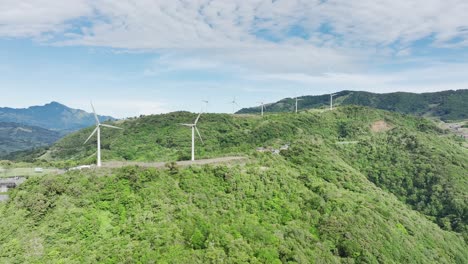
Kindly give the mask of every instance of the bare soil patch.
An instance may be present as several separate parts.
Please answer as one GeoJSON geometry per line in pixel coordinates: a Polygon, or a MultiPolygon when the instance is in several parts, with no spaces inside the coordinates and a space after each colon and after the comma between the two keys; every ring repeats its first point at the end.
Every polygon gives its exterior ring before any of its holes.
{"type": "Polygon", "coordinates": [[[372,133],[373,132],[385,132],[391,130],[393,127],[389,124],[386,122],[382,120],[381,120],[374,122],[371,126],[372,133]]]}

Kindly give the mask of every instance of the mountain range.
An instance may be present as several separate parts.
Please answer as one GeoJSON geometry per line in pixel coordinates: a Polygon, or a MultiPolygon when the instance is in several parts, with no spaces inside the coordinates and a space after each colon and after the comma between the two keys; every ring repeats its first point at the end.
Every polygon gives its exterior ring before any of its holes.
{"type": "MultiPolygon", "coordinates": [[[[81,110],[70,108],[57,102],[52,102],[41,106],[34,106],[27,108],[18,109],[5,107],[0,109],[0,156],[13,152],[31,149],[41,146],[49,145],[65,135],[83,128],[93,125],[95,121],[94,115],[81,110]]],[[[100,121],[113,120],[115,119],[109,116],[99,116],[100,121]]]]}
{"type": "MultiPolygon", "coordinates": [[[[334,105],[358,105],[371,107],[379,109],[420,116],[433,117],[446,121],[468,119],[468,89],[461,90],[452,90],[430,93],[424,93],[418,94],[414,93],[400,92],[381,94],[358,91],[342,91],[335,94],[333,101],[334,105]]],[[[300,101],[298,103],[300,109],[323,108],[329,107],[330,103],[330,95],[309,96],[303,96],[299,97],[300,101]]],[[[295,98],[286,98],[274,103],[266,104],[265,112],[292,112],[295,108],[295,98]]],[[[256,113],[260,112],[260,107],[243,108],[237,113],[256,113]]]]}
{"type": "MultiPolygon", "coordinates": [[[[78,109],[73,109],[57,102],[52,102],[41,106],[32,106],[28,108],[17,109],[15,108],[0,108],[0,122],[11,122],[39,127],[64,133],[72,132],[94,124],[95,122],[94,115],[78,109]]],[[[100,121],[113,120],[114,118],[107,116],[99,116],[100,121]]]]}

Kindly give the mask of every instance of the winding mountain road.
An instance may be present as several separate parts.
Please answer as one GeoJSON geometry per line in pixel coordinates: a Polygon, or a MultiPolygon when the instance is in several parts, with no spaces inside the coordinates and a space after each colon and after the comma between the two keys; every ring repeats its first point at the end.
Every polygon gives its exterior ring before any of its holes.
{"type": "MultiPolygon", "coordinates": [[[[191,161],[180,161],[176,162],[176,165],[184,167],[186,166],[197,165],[217,164],[224,163],[242,163],[248,160],[246,157],[233,156],[231,157],[223,157],[210,159],[206,159],[191,161]]],[[[143,162],[121,161],[111,161],[107,162],[103,162],[102,167],[107,168],[118,168],[126,166],[136,166],[152,168],[164,168],[168,162],[143,162]]]]}

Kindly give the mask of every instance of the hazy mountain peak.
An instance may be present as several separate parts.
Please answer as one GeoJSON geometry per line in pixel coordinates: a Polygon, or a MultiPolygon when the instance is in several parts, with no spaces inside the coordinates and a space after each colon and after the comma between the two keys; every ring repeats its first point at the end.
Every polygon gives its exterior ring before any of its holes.
{"type": "MultiPolygon", "coordinates": [[[[43,128],[60,131],[65,133],[78,130],[89,126],[94,125],[95,120],[93,114],[79,109],[74,109],[67,106],[56,101],[51,101],[51,102],[41,106],[32,106],[28,108],[0,108],[0,122],[11,122],[41,127],[43,128]]],[[[100,120],[104,121],[109,119],[113,120],[115,118],[108,116],[99,116],[100,120]]]]}
{"type": "Polygon", "coordinates": [[[57,107],[70,108],[56,101],[51,101],[51,102],[44,105],[45,106],[52,106],[57,107]]]}

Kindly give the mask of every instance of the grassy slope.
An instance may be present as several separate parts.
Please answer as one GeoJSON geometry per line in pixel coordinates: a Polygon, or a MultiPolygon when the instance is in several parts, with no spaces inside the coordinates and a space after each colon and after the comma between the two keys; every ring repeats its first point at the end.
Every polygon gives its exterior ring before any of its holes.
{"type": "MultiPolygon", "coordinates": [[[[165,171],[124,169],[111,172],[105,177],[91,173],[86,175],[69,174],[55,178],[51,177],[32,179],[17,190],[8,204],[0,208],[3,220],[0,225],[1,243],[0,256],[9,261],[19,254],[18,261],[64,259],[68,262],[108,262],[140,259],[182,262],[193,260],[203,262],[222,258],[231,262],[259,261],[334,262],[355,260],[362,262],[467,263],[466,244],[459,234],[466,233],[467,152],[450,138],[441,137],[441,131],[425,120],[359,107],[345,107],[332,112],[270,115],[263,119],[250,116],[204,115],[199,123],[207,145],[198,148],[198,156],[205,157],[242,153],[250,155],[253,162],[245,167],[207,167],[165,171]],[[292,148],[279,156],[253,153],[256,146],[277,146],[290,141],[292,148]],[[393,129],[387,132],[375,133],[370,131],[371,123],[380,120],[386,121],[393,129]],[[359,144],[335,145],[336,141],[359,141],[359,144]],[[433,221],[448,230],[453,229],[459,233],[442,231],[433,221]],[[405,203],[431,218],[411,210],[405,203]],[[407,189],[409,179],[415,182],[407,189]],[[9,223],[17,223],[13,229],[9,223]]],[[[106,131],[103,135],[105,159],[166,160],[185,158],[189,153],[189,130],[174,124],[190,121],[194,116],[188,113],[175,113],[167,115],[150,116],[121,123],[125,131],[106,131]]],[[[89,131],[82,131],[66,138],[51,149],[49,156],[64,159],[73,157],[80,161],[92,161],[93,146],[81,145],[89,131]]]]}

